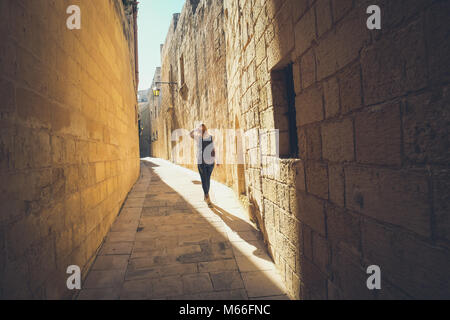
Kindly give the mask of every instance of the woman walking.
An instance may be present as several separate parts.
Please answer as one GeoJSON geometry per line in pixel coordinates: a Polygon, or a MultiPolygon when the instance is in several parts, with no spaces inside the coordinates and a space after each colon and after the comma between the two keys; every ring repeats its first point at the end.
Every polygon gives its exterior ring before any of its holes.
{"type": "Polygon", "coordinates": [[[209,196],[210,184],[210,180],[215,164],[215,149],[214,144],[213,137],[208,133],[206,125],[202,123],[198,128],[191,131],[190,136],[196,141],[197,149],[197,160],[198,170],[201,178],[202,186],[204,194],[204,199],[209,206],[213,205],[209,196]]]}

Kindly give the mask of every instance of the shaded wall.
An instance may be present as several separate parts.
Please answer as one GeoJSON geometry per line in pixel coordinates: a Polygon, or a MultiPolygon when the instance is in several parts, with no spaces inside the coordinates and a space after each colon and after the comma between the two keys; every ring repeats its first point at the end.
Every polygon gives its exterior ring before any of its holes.
{"type": "MultiPolygon", "coordinates": [[[[299,154],[297,159],[279,159],[280,174],[263,173],[259,168],[247,168],[249,178],[249,198],[254,199],[267,242],[291,294],[299,298],[449,298],[449,280],[446,274],[450,265],[449,244],[448,193],[449,151],[448,139],[449,67],[448,25],[449,3],[440,1],[377,1],[382,10],[382,31],[369,31],[366,26],[368,1],[320,0],[297,0],[241,1],[225,0],[225,6],[229,108],[241,106],[246,128],[274,128],[286,132],[286,96],[280,95],[284,85],[276,75],[292,63],[295,98],[295,121],[299,154]],[[373,264],[381,267],[382,291],[368,291],[366,268],[373,264]]],[[[258,155],[269,158],[274,154],[273,138],[268,136],[252,146],[258,155]]],[[[288,142],[288,135],[280,135],[280,151],[288,142]]]]}
{"type": "Polygon", "coordinates": [[[81,30],[66,29],[67,1],[4,1],[0,2],[0,31],[2,38],[0,49],[0,168],[0,273],[0,297],[5,298],[59,298],[72,296],[66,287],[66,270],[69,265],[79,265],[84,273],[117,214],[123,201],[139,174],[139,157],[132,22],[132,17],[125,16],[121,0],[71,1],[81,8],[81,30]]]}
{"type": "Polygon", "coordinates": [[[161,90],[161,84],[156,84],[161,81],[161,67],[156,67],[153,79],[152,84],[148,93],[149,108],[150,112],[149,120],[150,124],[149,124],[151,132],[150,133],[150,141],[149,146],[150,152],[150,156],[153,157],[155,152],[157,152],[158,131],[158,127],[156,126],[157,120],[161,112],[161,95],[153,93],[155,88],[161,90]]]}
{"type": "Polygon", "coordinates": [[[162,91],[162,112],[156,120],[160,138],[152,147],[156,156],[172,160],[170,135],[174,129],[193,127],[193,120],[203,120],[211,127],[245,129],[249,134],[245,142],[245,166],[224,166],[215,172],[215,178],[234,186],[238,193],[244,192],[272,255],[292,297],[306,299],[449,298],[449,279],[446,273],[450,266],[448,205],[449,153],[448,139],[449,67],[448,23],[449,3],[444,1],[408,1],[390,0],[378,1],[382,11],[382,31],[370,31],[366,26],[368,1],[336,0],[226,0],[222,1],[200,1],[194,12],[194,1],[187,1],[181,14],[175,16],[162,51],[162,81],[180,81],[179,58],[183,55],[186,87],[164,87],[162,91]],[[371,291],[366,288],[367,268],[371,265],[381,266],[382,291],[371,291]],[[279,136],[272,132],[266,129],[279,129],[279,136]]]}
{"type": "Polygon", "coordinates": [[[140,153],[140,158],[149,157],[150,155],[151,134],[150,117],[150,107],[151,101],[147,102],[138,104],[139,112],[139,117],[141,126],[139,139],[140,153]]]}

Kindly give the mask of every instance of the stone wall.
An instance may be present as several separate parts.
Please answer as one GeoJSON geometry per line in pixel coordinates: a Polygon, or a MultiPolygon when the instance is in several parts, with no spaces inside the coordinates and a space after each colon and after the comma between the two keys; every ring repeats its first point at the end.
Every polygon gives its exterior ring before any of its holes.
{"type": "Polygon", "coordinates": [[[150,102],[138,103],[139,114],[140,126],[141,126],[139,139],[140,153],[140,158],[148,157],[150,154],[151,137],[150,116],[150,102]]]}
{"type": "MultiPolygon", "coordinates": [[[[161,85],[161,111],[154,123],[153,128],[158,131],[158,140],[153,143],[153,156],[175,160],[172,152],[175,142],[171,142],[172,131],[181,128],[191,131],[198,120],[204,122],[211,129],[226,129],[232,126],[233,121],[228,113],[226,73],[225,64],[226,60],[224,40],[223,13],[223,1],[217,0],[206,1],[188,0],[180,14],[175,14],[161,52],[162,65],[161,70],[161,81],[178,83],[170,85],[165,84],[161,85]]],[[[231,168],[227,166],[215,169],[214,176],[218,180],[232,184],[233,178],[230,172],[231,168]]],[[[193,161],[183,164],[190,168],[194,168],[193,161]]],[[[224,137],[217,137],[217,143],[221,143],[224,137]]]]}
{"type": "Polygon", "coordinates": [[[153,157],[153,150],[158,139],[158,128],[154,127],[156,119],[160,113],[161,107],[161,97],[158,93],[155,97],[154,89],[161,89],[161,85],[156,83],[161,81],[161,67],[156,67],[153,79],[152,84],[148,93],[149,108],[150,112],[149,118],[150,136],[149,155],[153,157]]]}
{"type": "Polygon", "coordinates": [[[139,157],[134,60],[133,18],[125,16],[121,0],[72,1],[38,1],[6,0],[0,2],[0,32],[2,36],[0,52],[0,175],[0,292],[1,298],[20,298],[49,299],[70,297],[72,293],[66,289],[66,270],[69,265],[79,265],[84,273],[117,214],[125,197],[139,175],[139,157]],[[66,29],[66,10],[69,4],[79,5],[81,10],[81,30],[66,29]]]}
{"type": "Polygon", "coordinates": [[[306,299],[448,298],[450,260],[448,202],[450,149],[448,144],[450,51],[447,38],[450,30],[447,22],[450,4],[444,1],[413,1],[383,0],[378,2],[343,0],[226,0],[222,1],[200,1],[195,12],[191,9],[196,1],[187,1],[182,13],[172,22],[162,54],[162,81],[179,81],[178,62],[183,53],[187,98],[183,98],[183,90],[165,87],[163,91],[162,113],[156,121],[161,129],[158,142],[153,147],[155,156],[172,159],[170,133],[175,129],[193,127],[193,120],[204,120],[210,127],[241,128],[251,133],[246,141],[244,189],[239,188],[240,175],[238,166],[224,166],[216,172],[215,178],[234,186],[238,192],[244,191],[278,268],[292,297],[306,299]],[[371,265],[381,266],[382,290],[369,291],[366,286],[366,268],[371,265]],[[382,13],[382,30],[367,29],[367,6],[378,3],[382,13]],[[258,133],[260,129],[279,129],[279,147],[277,155],[276,132],[258,133]]]}
{"type": "MultiPolygon", "coordinates": [[[[446,131],[449,123],[449,115],[444,106],[448,104],[449,49],[446,40],[449,30],[444,18],[449,12],[449,4],[437,1],[378,1],[382,11],[382,31],[369,31],[366,26],[368,1],[318,0],[300,0],[238,1],[227,0],[225,4],[229,92],[236,92],[229,99],[230,105],[241,105],[247,129],[254,127],[284,129],[286,125],[281,116],[285,111],[278,92],[276,73],[292,62],[295,97],[296,124],[299,160],[280,160],[280,176],[261,175],[258,168],[250,169],[250,198],[256,198],[269,247],[292,295],[298,298],[427,298],[448,297],[449,280],[446,273],[450,266],[448,234],[448,185],[442,182],[448,179],[449,151],[446,131]],[[383,291],[369,291],[366,286],[366,268],[373,264],[381,267],[383,291]]],[[[269,139],[259,141],[263,156],[274,154],[269,139]]],[[[280,133],[280,150],[287,138],[280,133]]]]}

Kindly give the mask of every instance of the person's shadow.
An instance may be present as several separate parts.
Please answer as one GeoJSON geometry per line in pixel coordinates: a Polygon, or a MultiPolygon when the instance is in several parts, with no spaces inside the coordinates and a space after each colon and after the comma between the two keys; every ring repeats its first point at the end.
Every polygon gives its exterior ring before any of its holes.
{"type": "Polygon", "coordinates": [[[142,160],[146,162],[144,162],[147,167],[152,168],[159,167],[159,165],[155,163],[150,160],[147,160],[147,158],[143,158],[142,160]]]}
{"type": "MultiPolygon", "coordinates": [[[[230,213],[224,209],[213,203],[213,204],[208,207],[223,220],[226,225],[243,239],[244,239],[243,233],[249,231],[258,232],[259,236],[261,232],[254,228],[251,224],[244,220],[230,213]]],[[[263,258],[271,262],[271,260],[266,249],[262,246],[263,247],[257,247],[252,253],[259,258],[263,258]]]]}

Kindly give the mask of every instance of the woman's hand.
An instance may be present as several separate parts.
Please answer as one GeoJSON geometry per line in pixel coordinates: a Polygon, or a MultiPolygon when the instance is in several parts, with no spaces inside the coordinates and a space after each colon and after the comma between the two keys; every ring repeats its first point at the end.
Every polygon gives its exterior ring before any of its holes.
{"type": "Polygon", "coordinates": [[[198,134],[198,129],[199,128],[195,129],[190,132],[190,136],[191,138],[195,138],[195,135],[198,134]]]}

